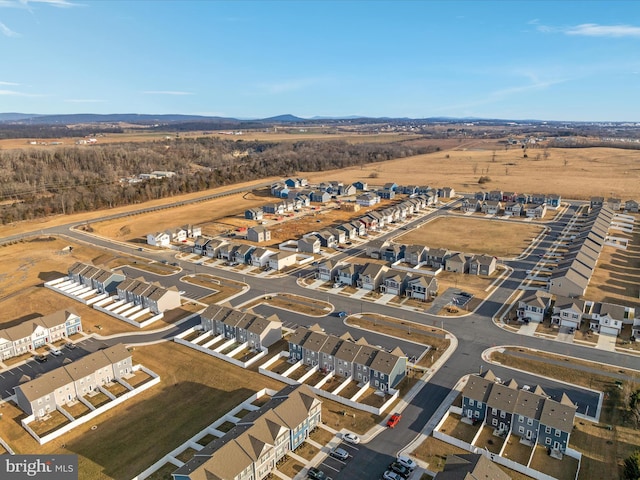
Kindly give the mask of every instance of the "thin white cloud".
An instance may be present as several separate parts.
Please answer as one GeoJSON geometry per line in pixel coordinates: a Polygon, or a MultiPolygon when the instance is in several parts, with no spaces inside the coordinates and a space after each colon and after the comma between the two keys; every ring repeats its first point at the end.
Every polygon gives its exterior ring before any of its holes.
{"type": "Polygon", "coordinates": [[[74,103],[104,103],[105,101],[106,100],[94,99],[66,99],[65,102],[74,103]]]}
{"type": "Polygon", "coordinates": [[[18,83],[2,81],[0,81],[0,85],[7,86],[19,86],[20,84],[18,83]]]}
{"type": "Polygon", "coordinates": [[[0,96],[11,96],[32,97],[40,97],[44,95],[35,94],[31,94],[20,92],[13,90],[0,89],[0,96]]]}
{"type": "Polygon", "coordinates": [[[565,29],[564,33],[568,35],[594,36],[599,37],[614,37],[618,38],[623,37],[640,37],[640,27],[629,25],[609,25],[587,24],[583,24],[565,29]]]}
{"type": "Polygon", "coordinates": [[[178,96],[193,95],[193,93],[192,92],[180,91],[144,91],[141,93],[149,95],[173,95],[178,96]]]}
{"type": "Polygon", "coordinates": [[[20,36],[20,34],[12,30],[7,26],[4,23],[0,22],[0,31],[4,36],[11,37],[16,37],[20,36]]]}
{"type": "Polygon", "coordinates": [[[22,9],[31,10],[34,5],[40,4],[52,6],[58,8],[68,8],[72,7],[83,6],[82,4],[77,3],[66,0],[0,0],[0,8],[18,8],[22,9]]]}
{"type": "Polygon", "coordinates": [[[626,25],[602,25],[591,23],[565,27],[557,27],[540,24],[537,19],[527,22],[531,25],[535,25],[538,31],[544,33],[562,33],[566,35],[573,36],[607,37],[614,38],[623,38],[625,37],[640,38],[640,26],[626,25]]]}

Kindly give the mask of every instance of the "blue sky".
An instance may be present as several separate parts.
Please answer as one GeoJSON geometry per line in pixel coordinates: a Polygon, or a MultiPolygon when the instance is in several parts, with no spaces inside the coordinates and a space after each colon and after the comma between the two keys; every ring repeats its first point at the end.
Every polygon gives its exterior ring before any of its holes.
{"type": "Polygon", "coordinates": [[[640,1],[612,1],[337,1],[234,1],[0,0],[0,112],[55,113],[174,113],[230,116],[243,118],[260,117],[289,113],[304,117],[357,115],[405,117],[466,116],[517,119],[608,121],[640,121],[640,1]]]}

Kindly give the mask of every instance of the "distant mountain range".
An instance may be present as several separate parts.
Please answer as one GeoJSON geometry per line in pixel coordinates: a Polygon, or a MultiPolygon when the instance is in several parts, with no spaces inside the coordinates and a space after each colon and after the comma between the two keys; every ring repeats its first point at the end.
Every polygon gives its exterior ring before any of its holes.
{"type": "Polygon", "coordinates": [[[223,127],[227,123],[231,127],[246,124],[316,124],[324,122],[346,122],[363,123],[408,122],[437,123],[484,122],[498,124],[520,123],[575,124],[601,122],[570,122],[546,121],[527,119],[512,120],[468,117],[463,118],[449,117],[434,117],[413,119],[405,117],[398,118],[390,117],[342,116],[316,116],[309,118],[303,118],[290,114],[286,114],[260,119],[240,119],[215,116],[164,114],[157,115],[128,113],[124,114],[64,114],[50,115],[9,112],[0,114],[0,124],[45,125],[108,124],[128,123],[148,126],[186,123],[209,124],[223,127]]]}

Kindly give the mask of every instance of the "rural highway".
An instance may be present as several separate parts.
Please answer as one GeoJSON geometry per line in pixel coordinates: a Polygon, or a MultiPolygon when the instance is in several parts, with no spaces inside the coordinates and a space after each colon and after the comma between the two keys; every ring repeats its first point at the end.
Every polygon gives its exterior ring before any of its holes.
{"type": "MultiPolygon", "coordinates": [[[[336,311],[359,312],[370,311],[426,325],[443,327],[458,339],[458,347],[451,357],[412,400],[403,413],[402,419],[396,428],[383,431],[367,444],[360,444],[340,472],[329,472],[334,479],[366,479],[379,478],[396,453],[415,438],[429,421],[448,394],[462,376],[490,368],[502,379],[514,378],[520,385],[540,385],[550,395],[557,399],[565,391],[578,406],[579,412],[593,414],[597,404],[597,395],[584,389],[502,367],[486,364],[481,357],[482,352],[493,346],[508,345],[532,348],[618,366],[622,369],[640,369],[640,358],[573,344],[517,334],[499,327],[491,319],[522,284],[528,270],[539,261],[540,255],[549,245],[551,240],[544,238],[522,258],[503,261],[511,273],[475,312],[461,317],[441,317],[419,312],[361,300],[304,287],[298,283],[298,276],[310,273],[309,269],[297,271],[291,275],[278,278],[263,278],[201,265],[197,271],[209,272],[217,276],[248,283],[251,289],[228,302],[234,307],[261,295],[283,291],[333,303],[336,311]]],[[[310,325],[317,322],[329,333],[341,334],[349,330],[356,339],[363,336],[372,344],[389,348],[399,345],[409,355],[420,355],[422,348],[412,343],[348,327],[335,316],[314,318],[262,305],[258,309],[259,313],[268,314],[276,312],[286,325],[310,325]]],[[[199,322],[199,317],[194,318],[180,325],[158,332],[138,333],[102,340],[90,339],[81,343],[77,356],[117,342],[132,344],[168,339],[199,322]]],[[[50,228],[38,233],[62,235],[98,246],[151,259],[170,260],[166,253],[139,252],[137,248],[94,236],[71,228],[72,224],[50,228]]],[[[194,299],[204,295],[206,290],[181,282],[180,277],[193,271],[194,264],[171,258],[170,262],[176,262],[184,269],[180,273],[168,276],[159,276],[144,272],[145,279],[158,281],[167,286],[174,285],[194,299]]],[[[0,389],[4,397],[18,379],[18,371],[0,374],[0,389]]],[[[439,215],[445,215],[456,205],[452,203],[411,222],[407,227],[412,228],[439,215]]],[[[575,211],[573,206],[559,218],[546,224],[555,233],[575,211]]],[[[49,362],[35,367],[42,370],[53,368],[59,359],[49,362]]],[[[403,232],[395,231],[376,237],[376,240],[393,237],[403,232]]],[[[336,255],[336,259],[346,258],[354,253],[355,248],[336,255]]],[[[233,193],[244,191],[236,188],[233,193]]]]}

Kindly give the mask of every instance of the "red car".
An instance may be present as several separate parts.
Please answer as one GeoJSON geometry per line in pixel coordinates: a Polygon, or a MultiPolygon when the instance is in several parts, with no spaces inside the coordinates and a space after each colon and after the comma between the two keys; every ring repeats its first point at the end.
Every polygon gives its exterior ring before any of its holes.
{"type": "Polygon", "coordinates": [[[393,428],[397,425],[400,420],[402,415],[398,413],[394,413],[390,418],[387,423],[387,425],[389,428],[393,428]]]}

